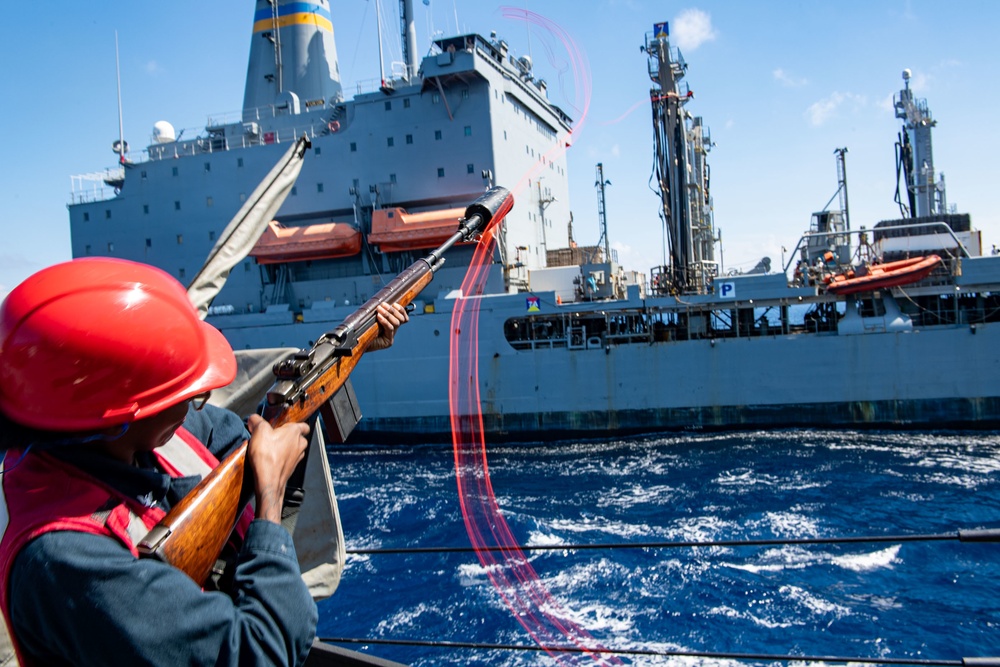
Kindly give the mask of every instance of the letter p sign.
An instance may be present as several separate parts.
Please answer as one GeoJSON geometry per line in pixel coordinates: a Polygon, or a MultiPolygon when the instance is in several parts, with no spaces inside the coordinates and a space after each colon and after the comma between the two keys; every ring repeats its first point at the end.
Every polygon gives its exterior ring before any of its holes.
{"type": "Polygon", "coordinates": [[[735,298],[735,284],[730,282],[719,283],[719,298],[735,298]]]}

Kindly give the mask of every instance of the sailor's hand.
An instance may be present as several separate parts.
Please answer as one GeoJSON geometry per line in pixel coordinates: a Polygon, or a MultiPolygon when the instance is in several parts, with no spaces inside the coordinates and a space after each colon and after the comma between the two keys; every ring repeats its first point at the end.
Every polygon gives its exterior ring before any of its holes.
{"type": "Polygon", "coordinates": [[[251,434],[247,454],[254,477],[256,500],[256,518],[280,523],[285,486],[296,466],[304,457],[308,444],[309,425],[302,423],[288,423],[274,429],[260,415],[251,415],[248,421],[248,428],[251,434]]]}
{"type": "Polygon", "coordinates": [[[409,315],[403,305],[382,303],[377,306],[376,317],[379,324],[379,334],[369,347],[367,351],[377,351],[390,347],[393,343],[395,332],[399,327],[409,321],[409,315]]]}

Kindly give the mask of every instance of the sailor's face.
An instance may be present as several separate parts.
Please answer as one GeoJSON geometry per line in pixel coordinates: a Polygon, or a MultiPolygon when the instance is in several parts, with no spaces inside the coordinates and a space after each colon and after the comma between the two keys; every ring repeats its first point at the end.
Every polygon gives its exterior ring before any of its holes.
{"type": "Polygon", "coordinates": [[[138,450],[150,451],[166,444],[177,430],[183,423],[188,410],[189,401],[184,401],[166,409],[159,413],[145,419],[138,420],[131,425],[128,430],[134,439],[138,450]]]}

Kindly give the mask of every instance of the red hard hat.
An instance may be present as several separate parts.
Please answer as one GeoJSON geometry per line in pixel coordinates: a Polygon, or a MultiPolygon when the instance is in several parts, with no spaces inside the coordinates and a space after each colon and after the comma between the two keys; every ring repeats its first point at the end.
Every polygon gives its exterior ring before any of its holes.
{"type": "Polygon", "coordinates": [[[17,286],[0,305],[0,410],[11,419],[28,427],[59,431],[95,430],[149,417],[173,405],[232,382],[237,368],[232,348],[218,330],[200,320],[183,287],[167,273],[147,265],[110,258],[84,258],[60,264],[39,271],[17,286]]]}

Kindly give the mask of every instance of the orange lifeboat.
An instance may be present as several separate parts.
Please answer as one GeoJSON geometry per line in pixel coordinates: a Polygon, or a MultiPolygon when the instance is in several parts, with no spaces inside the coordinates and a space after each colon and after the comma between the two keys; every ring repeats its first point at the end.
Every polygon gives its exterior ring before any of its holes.
{"type": "Polygon", "coordinates": [[[300,227],[286,227],[276,221],[271,221],[263,234],[249,254],[260,264],[266,264],[347,257],[360,253],[362,239],[361,233],[349,223],[340,222],[317,224],[300,227]]]}
{"type": "Polygon", "coordinates": [[[853,272],[847,275],[843,274],[833,276],[827,287],[827,291],[834,294],[851,294],[904,285],[918,281],[924,278],[942,261],[938,255],[929,255],[869,266],[867,275],[859,276],[854,276],[853,272]]]}
{"type": "Polygon", "coordinates": [[[465,208],[455,208],[416,213],[410,213],[399,207],[374,210],[372,216],[372,230],[368,237],[369,244],[378,246],[382,252],[388,252],[435,248],[452,236],[459,228],[459,219],[464,217],[465,208]]]}

